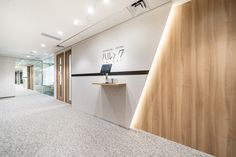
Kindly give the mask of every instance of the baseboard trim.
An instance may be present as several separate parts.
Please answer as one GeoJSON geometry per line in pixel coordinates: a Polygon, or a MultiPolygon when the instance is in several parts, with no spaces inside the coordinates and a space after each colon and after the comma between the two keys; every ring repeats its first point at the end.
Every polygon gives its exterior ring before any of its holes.
{"type": "Polygon", "coordinates": [[[0,97],[0,99],[5,99],[10,98],[14,98],[16,96],[7,96],[5,97],[0,97]]]}

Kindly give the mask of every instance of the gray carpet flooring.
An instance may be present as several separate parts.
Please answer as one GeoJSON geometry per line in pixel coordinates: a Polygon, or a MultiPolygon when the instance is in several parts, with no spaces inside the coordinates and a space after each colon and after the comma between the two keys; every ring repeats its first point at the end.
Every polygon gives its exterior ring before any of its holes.
{"type": "Polygon", "coordinates": [[[71,106],[58,101],[51,97],[27,90],[20,90],[15,98],[3,99],[0,100],[0,157],[206,157],[211,156],[190,148],[141,131],[128,130],[110,123],[84,113],[76,112],[71,108],[71,106]]]}

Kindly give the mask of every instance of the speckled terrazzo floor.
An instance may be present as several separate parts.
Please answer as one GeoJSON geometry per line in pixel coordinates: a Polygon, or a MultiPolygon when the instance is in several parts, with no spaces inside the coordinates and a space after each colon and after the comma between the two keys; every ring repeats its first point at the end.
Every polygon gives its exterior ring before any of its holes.
{"type": "Polygon", "coordinates": [[[30,91],[21,91],[15,98],[4,99],[0,99],[0,157],[84,157],[165,157],[206,157],[211,156],[206,154],[161,138],[144,132],[138,131],[128,130],[107,122],[83,113],[74,112],[71,106],[58,101],[51,97],[43,95],[30,91]]]}

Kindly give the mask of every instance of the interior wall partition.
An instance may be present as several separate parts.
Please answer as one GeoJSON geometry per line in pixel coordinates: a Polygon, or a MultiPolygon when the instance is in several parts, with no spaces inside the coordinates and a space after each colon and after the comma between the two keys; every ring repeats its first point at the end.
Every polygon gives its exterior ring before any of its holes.
{"type": "Polygon", "coordinates": [[[218,157],[236,157],[236,65],[236,29],[236,0],[193,0],[189,2],[172,8],[165,31],[155,57],[135,115],[133,120],[132,127],[144,130],[171,140],[214,155],[218,157]]]}

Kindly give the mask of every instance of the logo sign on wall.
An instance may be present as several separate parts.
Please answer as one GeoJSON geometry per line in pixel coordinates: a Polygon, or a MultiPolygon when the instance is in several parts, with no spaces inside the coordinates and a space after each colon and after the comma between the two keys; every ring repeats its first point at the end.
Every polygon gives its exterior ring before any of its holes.
{"type": "Polygon", "coordinates": [[[118,46],[113,48],[107,49],[102,51],[102,62],[105,64],[112,64],[117,63],[122,61],[122,57],[124,56],[125,51],[124,46],[118,46]]]}

